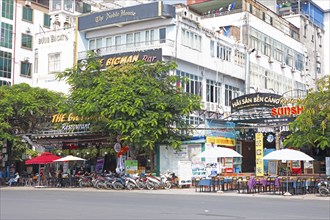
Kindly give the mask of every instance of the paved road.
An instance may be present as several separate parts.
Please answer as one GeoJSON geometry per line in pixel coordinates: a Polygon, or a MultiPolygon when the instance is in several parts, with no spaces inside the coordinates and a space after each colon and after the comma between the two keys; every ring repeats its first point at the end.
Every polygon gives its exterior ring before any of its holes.
{"type": "Polygon", "coordinates": [[[278,219],[330,219],[330,198],[316,199],[308,199],[300,197],[264,196],[243,195],[220,193],[207,194],[196,193],[192,190],[146,191],[109,191],[57,189],[30,189],[26,188],[14,189],[2,188],[0,191],[0,220],[15,219],[15,220],[24,219],[136,219],[236,219],[261,219],[265,220],[278,219]]]}

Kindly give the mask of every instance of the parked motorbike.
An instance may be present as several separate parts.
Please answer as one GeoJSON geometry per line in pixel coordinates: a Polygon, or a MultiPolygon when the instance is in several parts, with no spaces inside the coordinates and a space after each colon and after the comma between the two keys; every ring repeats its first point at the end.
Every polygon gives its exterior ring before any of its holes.
{"type": "Polygon", "coordinates": [[[321,197],[322,196],[329,196],[330,194],[330,181],[329,179],[327,180],[322,180],[322,181],[318,183],[318,191],[321,197]]]}
{"type": "Polygon", "coordinates": [[[151,175],[147,176],[147,178],[146,185],[147,189],[152,190],[158,188],[170,189],[172,187],[172,183],[167,178],[164,174],[161,174],[160,177],[153,176],[151,175]]]}

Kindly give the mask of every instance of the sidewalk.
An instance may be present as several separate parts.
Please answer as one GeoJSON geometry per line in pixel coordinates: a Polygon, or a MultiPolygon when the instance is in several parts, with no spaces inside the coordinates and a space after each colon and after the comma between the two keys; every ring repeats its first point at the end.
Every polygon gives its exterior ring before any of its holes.
{"type": "Polygon", "coordinates": [[[277,199],[284,199],[307,200],[319,200],[330,201],[330,196],[326,197],[322,197],[317,194],[294,195],[290,196],[286,196],[277,194],[269,193],[263,192],[265,193],[255,193],[247,194],[237,193],[236,191],[216,192],[196,192],[194,187],[188,188],[178,189],[176,188],[168,190],[161,189],[153,190],[131,190],[133,191],[125,190],[107,190],[103,189],[99,190],[94,188],[55,188],[39,187],[41,188],[33,187],[24,187],[18,186],[11,187],[5,186],[1,186],[0,191],[15,190],[36,190],[67,191],[95,192],[110,193],[114,192],[131,193],[142,193],[157,194],[162,195],[160,194],[186,195],[201,196],[205,196],[238,197],[270,198],[277,199]]]}

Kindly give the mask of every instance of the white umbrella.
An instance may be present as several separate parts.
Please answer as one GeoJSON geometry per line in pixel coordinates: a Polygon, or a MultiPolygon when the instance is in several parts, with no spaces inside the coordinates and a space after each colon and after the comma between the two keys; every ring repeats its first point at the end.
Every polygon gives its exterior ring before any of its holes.
{"type": "Polygon", "coordinates": [[[86,159],[84,159],[79,157],[71,156],[73,155],[69,155],[67,156],[53,161],[55,162],[59,162],[72,161],[82,161],[86,159]]]}
{"type": "Polygon", "coordinates": [[[215,148],[210,148],[204,151],[198,155],[197,156],[197,157],[204,158],[215,158],[232,157],[241,157],[243,156],[234,150],[229,148],[221,147],[213,147],[215,148]]]}
{"type": "Polygon", "coordinates": [[[281,149],[283,150],[279,150],[273,151],[262,158],[265,160],[286,160],[284,161],[290,160],[309,161],[315,160],[313,158],[306,154],[302,152],[297,150],[287,149],[281,149]]]}
{"type": "MultiPolygon", "coordinates": [[[[291,149],[283,149],[281,150],[277,150],[270,153],[263,157],[264,160],[276,160],[289,161],[287,160],[293,161],[291,160],[298,161],[310,161],[314,160],[313,158],[306,154],[300,151],[291,149]]],[[[287,173],[287,192],[283,195],[291,195],[288,191],[288,171],[287,173]]]]}

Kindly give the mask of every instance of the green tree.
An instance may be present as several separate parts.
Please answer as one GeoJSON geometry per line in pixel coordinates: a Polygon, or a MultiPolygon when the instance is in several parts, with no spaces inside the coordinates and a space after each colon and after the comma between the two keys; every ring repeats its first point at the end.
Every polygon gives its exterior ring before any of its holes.
{"type": "Polygon", "coordinates": [[[151,64],[140,62],[132,64],[124,64],[110,67],[105,70],[101,70],[101,64],[96,58],[90,58],[86,66],[77,66],[58,75],[59,78],[66,78],[68,83],[72,86],[72,92],[68,104],[68,109],[74,110],[74,114],[83,117],[94,117],[99,129],[119,136],[122,142],[139,151],[151,152],[156,144],[168,144],[178,149],[182,140],[186,137],[180,128],[188,128],[189,126],[185,120],[193,111],[200,110],[200,97],[187,93],[182,93],[176,84],[179,78],[168,73],[176,68],[176,64],[171,62],[167,63],[163,63],[159,62],[151,64]]]}
{"type": "Polygon", "coordinates": [[[63,102],[65,98],[62,94],[39,88],[30,87],[28,84],[23,83],[10,86],[4,86],[0,87],[0,140],[6,140],[9,145],[11,152],[11,160],[20,159],[22,153],[31,154],[26,143],[22,141],[22,136],[25,134],[29,134],[43,129],[44,123],[49,118],[50,114],[54,113],[60,105],[59,103],[63,102]]]}
{"type": "Polygon", "coordinates": [[[317,90],[315,91],[310,91],[305,99],[301,100],[298,104],[304,106],[304,109],[301,115],[300,115],[289,125],[291,133],[288,137],[284,142],[284,146],[290,146],[298,148],[303,146],[307,146],[311,148],[316,148],[325,149],[330,147],[330,76],[327,76],[316,82],[317,90]]]}

